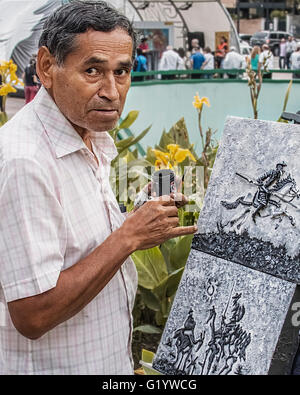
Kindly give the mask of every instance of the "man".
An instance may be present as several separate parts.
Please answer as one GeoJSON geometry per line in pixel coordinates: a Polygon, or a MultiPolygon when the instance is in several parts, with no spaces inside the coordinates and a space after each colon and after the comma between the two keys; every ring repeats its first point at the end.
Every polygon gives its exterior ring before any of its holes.
{"type": "Polygon", "coordinates": [[[0,327],[0,373],[5,374],[132,374],[131,342],[132,324],[131,312],[136,290],[136,270],[129,256],[135,250],[153,247],[172,237],[195,232],[195,227],[178,227],[178,213],[173,198],[149,201],[124,220],[109,184],[110,162],[117,152],[112,140],[106,131],[113,128],[121,115],[130,83],[130,74],[136,46],[136,35],[128,19],[104,2],[81,1],[76,0],[59,8],[45,23],[39,44],[37,72],[43,86],[33,101],[27,105],[1,129],[0,144],[1,155],[0,204],[1,225],[0,234],[0,302],[5,305],[5,325],[0,327]]]}
{"type": "Polygon", "coordinates": [[[287,47],[287,43],[285,39],[283,38],[282,38],[280,43],[279,50],[279,68],[281,69],[285,69],[286,65],[286,59],[287,47]]]}
{"type": "Polygon", "coordinates": [[[290,59],[291,55],[296,49],[297,44],[293,36],[289,36],[286,43],[286,65],[289,70],[291,68],[290,59]]]}
{"type": "MultiPolygon", "coordinates": [[[[290,65],[292,70],[300,70],[300,44],[298,44],[295,51],[291,54],[290,59],[290,65]]],[[[293,78],[295,79],[299,79],[300,77],[300,73],[293,73],[293,78]]]]}
{"type": "MultiPolygon", "coordinates": [[[[241,69],[246,66],[245,65],[245,60],[243,56],[237,52],[235,47],[231,46],[229,51],[226,55],[224,59],[223,66],[223,68],[228,70],[233,69],[241,69]]],[[[228,77],[233,79],[237,77],[239,75],[237,74],[227,73],[228,77]]]]}
{"type": "MultiPolygon", "coordinates": [[[[182,60],[179,55],[173,48],[171,45],[168,45],[166,49],[167,50],[163,52],[162,57],[159,64],[159,70],[164,71],[174,70],[178,70],[181,64],[182,64],[182,60]]],[[[176,75],[171,75],[165,74],[167,75],[162,75],[162,79],[174,79],[176,75]]]]}
{"type": "MultiPolygon", "coordinates": [[[[191,59],[192,69],[195,70],[200,70],[202,66],[205,61],[205,57],[204,56],[200,51],[200,47],[198,46],[199,47],[195,47],[195,53],[191,55],[191,59]]],[[[191,77],[195,79],[200,78],[203,76],[199,73],[193,73],[191,77]]]]}
{"type": "Polygon", "coordinates": [[[274,68],[274,58],[272,53],[268,45],[264,44],[262,47],[262,51],[259,56],[259,67],[263,74],[263,78],[266,79],[271,79],[273,74],[268,71],[274,68]]]}
{"type": "MultiPolygon", "coordinates": [[[[203,51],[204,51],[204,55],[205,59],[204,63],[202,65],[202,69],[205,70],[213,70],[215,66],[214,63],[214,57],[211,51],[210,47],[205,47],[203,51]]],[[[214,76],[211,74],[204,74],[204,78],[210,79],[214,76]]]]}

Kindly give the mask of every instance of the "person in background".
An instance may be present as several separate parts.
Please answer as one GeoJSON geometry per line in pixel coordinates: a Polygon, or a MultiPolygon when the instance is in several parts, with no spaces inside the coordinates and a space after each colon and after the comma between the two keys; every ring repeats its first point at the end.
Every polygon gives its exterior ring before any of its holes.
{"type": "MultiPolygon", "coordinates": [[[[202,65],[202,69],[205,70],[213,70],[214,68],[214,57],[211,51],[210,47],[205,47],[203,51],[204,53],[204,57],[205,59],[202,65]]],[[[203,74],[204,78],[210,79],[214,76],[210,73],[211,74],[203,74]]]]}
{"type": "Polygon", "coordinates": [[[287,45],[286,40],[283,38],[282,38],[280,43],[279,50],[279,68],[281,69],[285,69],[286,65],[286,61],[287,45]]]}
{"type": "Polygon", "coordinates": [[[261,52],[261,50],[259,46],[254,46],[251,52],[250,59],[251,69],[256,72],[258,71],[259,67],[259,56],[261,52]]]}
{"type": "Polygon", "coordinates": [[[141,42],[138,47],[140,49],[141,49],[143,54],[145,54],[149,52],[149,46],[147,42],[148,38],[147,37],[143,37],[141,38],[141,42]]]}
{"type": "MultiPolygon", "coordinates": [[[[299,43],[296,48],[296,50],[292,53],[290,57],[290,61],[291,69],[294,70],[300,70],[300,43],[299,43]]],[[[299,79],[300,77],[300,72],[298,73],[294,73],[293,76],[294,79],[299,79]]]]}
{"type": "Polygon", "coordinates": [[[228,42],[225,36],[222,36],[220,40],[220,44],[218,45],[216,50],[215,55],[216,68],[222,68],[222,64],[226,54],[228,51],[228,42]]]}
{"type": "MultiPolygon", "coordinates": [[[[195,47],[195,53],[191,55],[191,59],[192,69],[195,70],[199,70],[201,69],[204,62],[205,62],[205,58],[203,54],[200,51],[200,47],[195,47]]],[[[201,78],[203,74],[199,73],[193,73],[192,75],[192,79],[196,79],[201,78]]]]}
{"type": "Polygon", "coordinates": [[[191,55],[195,53],[196,53],[197,48],[200,47],[199,40],[197,38],[193,38],[191,41],[191,55]]]}
{"type": "MultiPolygon", "coordinates": [[[[159,64],[159,70],[164,71],[174,70],[178,70],[181,64],[182,64],[182,60],[178,53],[174,51],[173,46],[169,45],[168,45],[166,49],[163,53],[159,64]]],[[[162,75],[162,80],[169,79],[173,79],[176,77],[175,74],[173,75],[162,75]]]]}
{"type": "Polygon", "coordinates": [[[259,66],[263,74],[263,78],[266,79],[271,79],[272,77],[272,73],[268,71],[274,68],[274,57],[268,45],[267,44],[263,44],[262,49],[262,51],[259,56],[259,66]]]}
{"type": "Polygon", "coordinates": [[[147,60],[145,56],[144,57],[143,52],[141,48],[137,48],[137,56],[136,58],[137,62],[136,69],[134,71],[140,72],[144,72],[147,71],[147,60]]]}
{"type": "Polygon", "coordinates": [[[22,77],[24,84],[25,102],[26,104],[33,100],[36,95],[38,91],[40,86],[38,78],[36,72],[36,55],[33,55],[30,60],[29,64],[26,66],[23,74],[22,77]]]}
{"type": "Polygon", "coordinates": [[[181,70],[186,70],[186,62],[187,58],[184,50],[181,46],[180,48],[178,48],[177,52],[179,55],[182,61],[179,65],[178,69],[181,70]]]}
{"type": "MultiPolygon", "coordinates": [[[[137,48],[136,53],[136,57],[134,61],[133,71],[136,72],[143,72],[147,71],[147,58],[144,56],[141,48],[137,48]]],[[[145,79],[144,76],[134,76],[133,78],[132,76],[132,81],[142,81],[145,79]]]]}
{"type": "MultiPolygon", "coordinates": [[[[223,62],[223,69],[228,69],[226,70],[235,69],[241,69],[245,67],[245,60],[243,56],[237,52],[236,47],[232,46],[231,46],[229,51],[226,55],[223,62]]],[[[228,77],[232,79],[237,78],[239,74],[237,73],[233,74],[229,73],[227,73],[228,77]]]]}
{"type": "Polygon", "coordinates": [[[289,70],[291,68],[290,59],[291,54],[296,50],[297,44],[293,36],[289,36],[287,41],[286,44],[286,65],[289,70]]]}

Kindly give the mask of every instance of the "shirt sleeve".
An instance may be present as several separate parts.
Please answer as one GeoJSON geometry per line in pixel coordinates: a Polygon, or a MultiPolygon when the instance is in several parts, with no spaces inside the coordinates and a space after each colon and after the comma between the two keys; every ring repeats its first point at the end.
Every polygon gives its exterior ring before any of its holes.
{"type": "Polygon", "coordinates": [[[7,302],[18,299],[40,294],[56,286],[57,281],[64,262],[64,257],[66,242],[66,230],[62,207],[58,198],[54,182],[50,179],[50,175],[35,160],[19,158],[6,162],[1,169],[0,179],[0,283],[7,302]]]}

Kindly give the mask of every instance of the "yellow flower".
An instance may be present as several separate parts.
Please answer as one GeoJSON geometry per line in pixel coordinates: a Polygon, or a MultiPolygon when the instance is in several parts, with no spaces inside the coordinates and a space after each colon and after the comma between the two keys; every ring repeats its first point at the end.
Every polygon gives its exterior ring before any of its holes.
{"type": "Polygon", "coordinates": [[[180,148],[180,146],[176,144],[169,144],[167,147],[170,153],[170,156],[171,160],[177,163],[180,163],[186,159],[186,157],[188,157],[194,161],[196,161],[196,160],[193,155],[188,149],[184,149],[180,148]]]}
{"type": "Polygon", "coordinates": [[[206,97],[202,97],[201,100],[198,93],[196,93],[195,97],[194,95],[194,99],[193,106],[197,109],[202,109],[203,104],[208,105],[206,106],[210,107],[210,103],[208,98],[206,97]]]}
{"type": "Polygon", "coordinates": [[[169,152],[163,152],[159,150],[155,149],[152,149],[156,157],[155,166],[158,169],[167,168],[174,169],[174,167],[177,167],[177,164],[182,162],[188,157],[192,160],[196,162],[196,160],[192,153],[191,153],[189,149],[183,149],[177,144],[168,144],[167,148],[169,152]]]}
{"type": "Polygon", "coordinates": [[[183,161],[188,157],[193,161],[196,162],[196,160],[192,153],[187,149],[178,149],[178,151],[176,153],[174,158],[177,163],[181,163],[183,161]]]}
{"type": "Polygon", "coordinates": [[[174,160],[176,153],[180,147],[178,144],[171,144],[167,145],[167,148],[170,154],[168,155],[170,155],[170,159],[173,160],[174,160]]]}
{"type": "Polygon", "coordinates": [[[153,151],[157,159],[160,160],[163,165],[166,166],[168,165],[170,158],[170,154],[168,153],[163,152],[159,150],[154,149],[151,151],[153,151]]]}
{"type": "Polygon", "coordinates": [[[16,92],[16,89],[9,83],[5,83],[7,84],[2,84],[0,87],[0,96],[6,96],[7,94],[12,92],[16,92]]]}

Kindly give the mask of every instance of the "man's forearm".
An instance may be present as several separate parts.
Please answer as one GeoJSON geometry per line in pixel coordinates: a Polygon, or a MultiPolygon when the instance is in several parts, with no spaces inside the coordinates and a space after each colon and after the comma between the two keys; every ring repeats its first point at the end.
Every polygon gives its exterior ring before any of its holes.
{"type": "Polygon", "coordinates": [[[93,299],[105,286],[117,271],[128,256],[136,250],[151,248],[158,245],[171,238],[195,233],[197,228],[193,226],[179,227],[178,208],[172,195],[166,199],[156,198],[146,203],[126,219],[122,226],[114,232],[98,247],[89,255],[69,268],[61,272],[55,288],[38,295],[10,302],[8,306],[12,320],[17,330],[26,337],[34,339],[38,338],[51,329],[75,315],[93,299]]]}
{"type": "Polygon", "coordinates": [[[59,324],[69,319],[76,314],[82,309],[102,290],[115,274],[126,259],[133,251],[133,247],[129,239],[124,233],[123,227],[114,232],[99,246],[89,255],[69,268],[61,272],[55,287],[41,294],[7,303],[10,313],[13,322],[17,330],[26,337],[33,339],[38,338],[59,324]]]}

